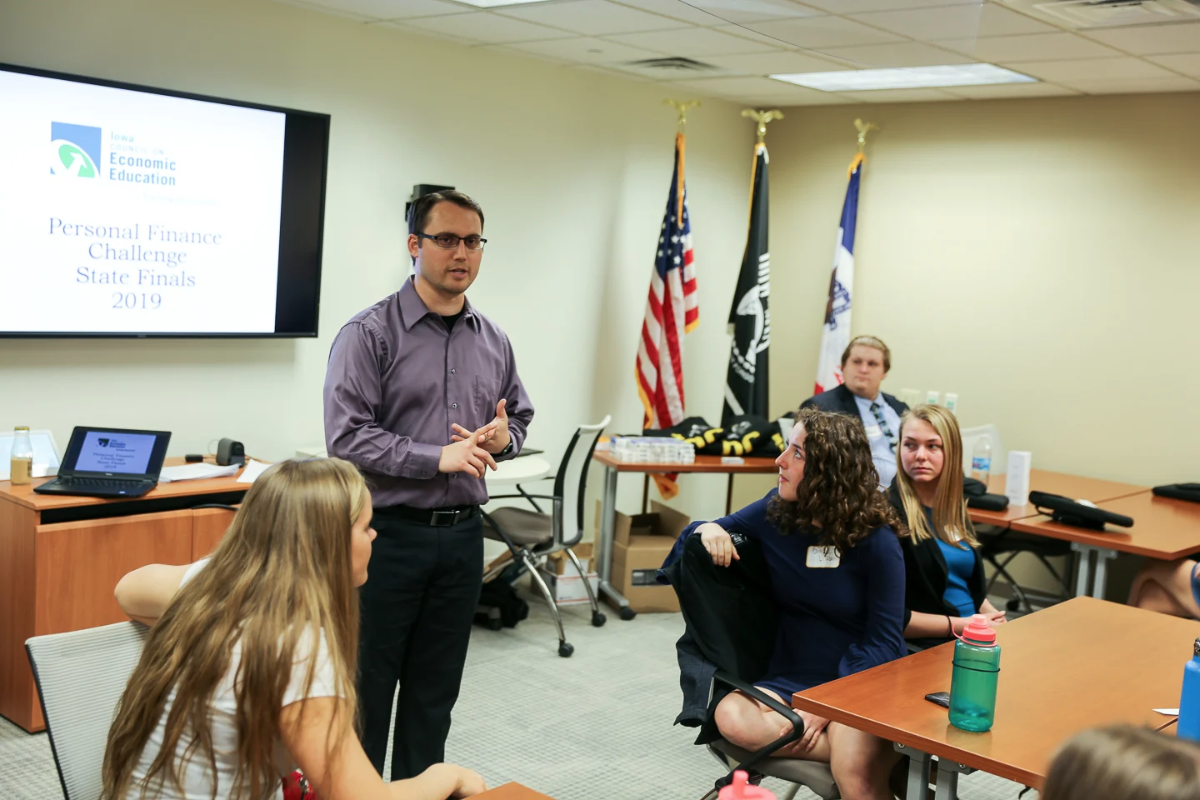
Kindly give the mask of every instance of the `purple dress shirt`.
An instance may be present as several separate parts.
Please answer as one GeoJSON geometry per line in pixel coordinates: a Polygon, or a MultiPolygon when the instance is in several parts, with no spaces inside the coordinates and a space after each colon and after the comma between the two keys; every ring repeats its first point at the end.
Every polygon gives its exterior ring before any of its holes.
{"type": "Polygon", "coordinates": [[[485,481],[464,473],[438,473],[441,448],[451,443],[452,422],[473,431],[493,420],[499,399],[505,399],[514,456],[520,449],[534,412],[517,372],[512,346],[501,328],[465,302],[463,314],[449,331],[440,316],[426,308],[410,277],[396,293],[354,316],[341,330],[332,344],[323,395],[327,452],[358,465],[366,477],[375,507],[403,504],[423,509],[486,503],[488,496],[485,481]]]}

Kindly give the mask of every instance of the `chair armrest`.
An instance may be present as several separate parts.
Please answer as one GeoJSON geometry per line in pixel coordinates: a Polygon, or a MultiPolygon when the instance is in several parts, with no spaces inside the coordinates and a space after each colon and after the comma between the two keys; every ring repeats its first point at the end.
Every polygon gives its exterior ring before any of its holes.
{"type": "Polygon", "coordinates": [[[559,500],[562,498],[551,495],[541,495],[525,494],[489,495],[489,501],[500,499],[528,499],[532,498],[536,499],[555,500],[559,500]]]}
{"type": "Polygon", "coordinates": [[[804,724],[802,718],[791,708],[781,703],[752,685],[735,677],[719,669],[714,675],[714,679],[742,692],[757,701],[762,703],[784,717],[803,734],[804,724]]]}

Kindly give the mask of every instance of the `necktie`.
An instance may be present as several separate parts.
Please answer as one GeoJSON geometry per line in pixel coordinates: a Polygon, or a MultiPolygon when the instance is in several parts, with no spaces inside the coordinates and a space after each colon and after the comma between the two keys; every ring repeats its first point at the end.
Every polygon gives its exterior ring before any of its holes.
{"type": "Polygon", "coordinates": [[[880,406],[878,402],[872,402],[870,408],[882,432],[887,439],[890,449],[894,454],[896,444],[895,437],[883,414],[880,406]]]}

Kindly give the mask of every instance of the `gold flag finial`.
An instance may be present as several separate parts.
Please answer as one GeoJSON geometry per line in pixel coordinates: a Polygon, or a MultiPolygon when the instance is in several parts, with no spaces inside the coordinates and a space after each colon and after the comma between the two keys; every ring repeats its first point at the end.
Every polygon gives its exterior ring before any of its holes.
{"type": "Polygon", "coordinates": [[[701,106],[701,101],[697,100],[681,101],[670,99],[664,99],[662,104],[668,105],[674,108],[678,111],[678,128],[679,132],[683,132],[686,124],[686,111],[690,108],[701,106]]]}
{"type": "Polygon", "coordinates": [[[746,109],[741,112],[743,117],[754,119],[758,124],[757,131],[758,143],[763,144],[765,140],[766,130],[766,125],[770,122],[777,119],[783,119],[784,115],[780,110],[776,109],[765,111],[759,111],[752,109],[746,109]]]}
{"type": "Polygon", "coordinates": [[[879,130],[879,127],[873,123],[863,123],[861,119],[855,119],[854,123],[858,133],[857,141],[858,143],[858,152],[862,153],[865,149],[866,139],[868,132],[872,130],[879,130]]]}

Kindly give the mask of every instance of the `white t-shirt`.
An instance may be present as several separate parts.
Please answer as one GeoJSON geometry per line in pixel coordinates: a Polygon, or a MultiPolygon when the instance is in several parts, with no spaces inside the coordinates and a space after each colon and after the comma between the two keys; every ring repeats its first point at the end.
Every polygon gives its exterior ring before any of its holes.
{"type": "MultiPolygon", "coordinates": [[[[237,768],[236,700],[233,679],[240,664],[241,646],[240,641],[232,646],[229,670],[215,690],[212,699],[212,742],[216,764],[216,798],[227,797],[233,795],[232,787],[237,768]]],[[[303,692],[312,646],[312,634],[307,629],[297,642],[292,676],[281,703],[285,706],[306,698],[337,696],[334,671],[330,660],[324,633],[320,638],[312,686],[306,696],[303,692]]],[[[182,771],[184,794],[178,793],[168,776],[163,784],[157,800],[209,800],[213,796],[213,777],[206,759],[195,753],[182,771]]],[[[165,721],[176,697],[172,688],[158,724],[148,740],[132,776],[129,798],[134,799],[140,796],[139,783],[146,775],[163,744],[165,721]]],[[[281,778],[295,769],[294,763],[280,740],[275,742],[275,760],[281,778]]],[[[181,587],[203,568],[209,559],[203,559],[190,566],[181,582],[181,587]]],[[[267,798],[282,798],[281,785],[276,783],[267,798]]],[[[181,740],[176,752],[181,756],[190,741],[186,735],[181,740]]],[[[159,784],[157,775],[150,786],[159,784]]]]}

